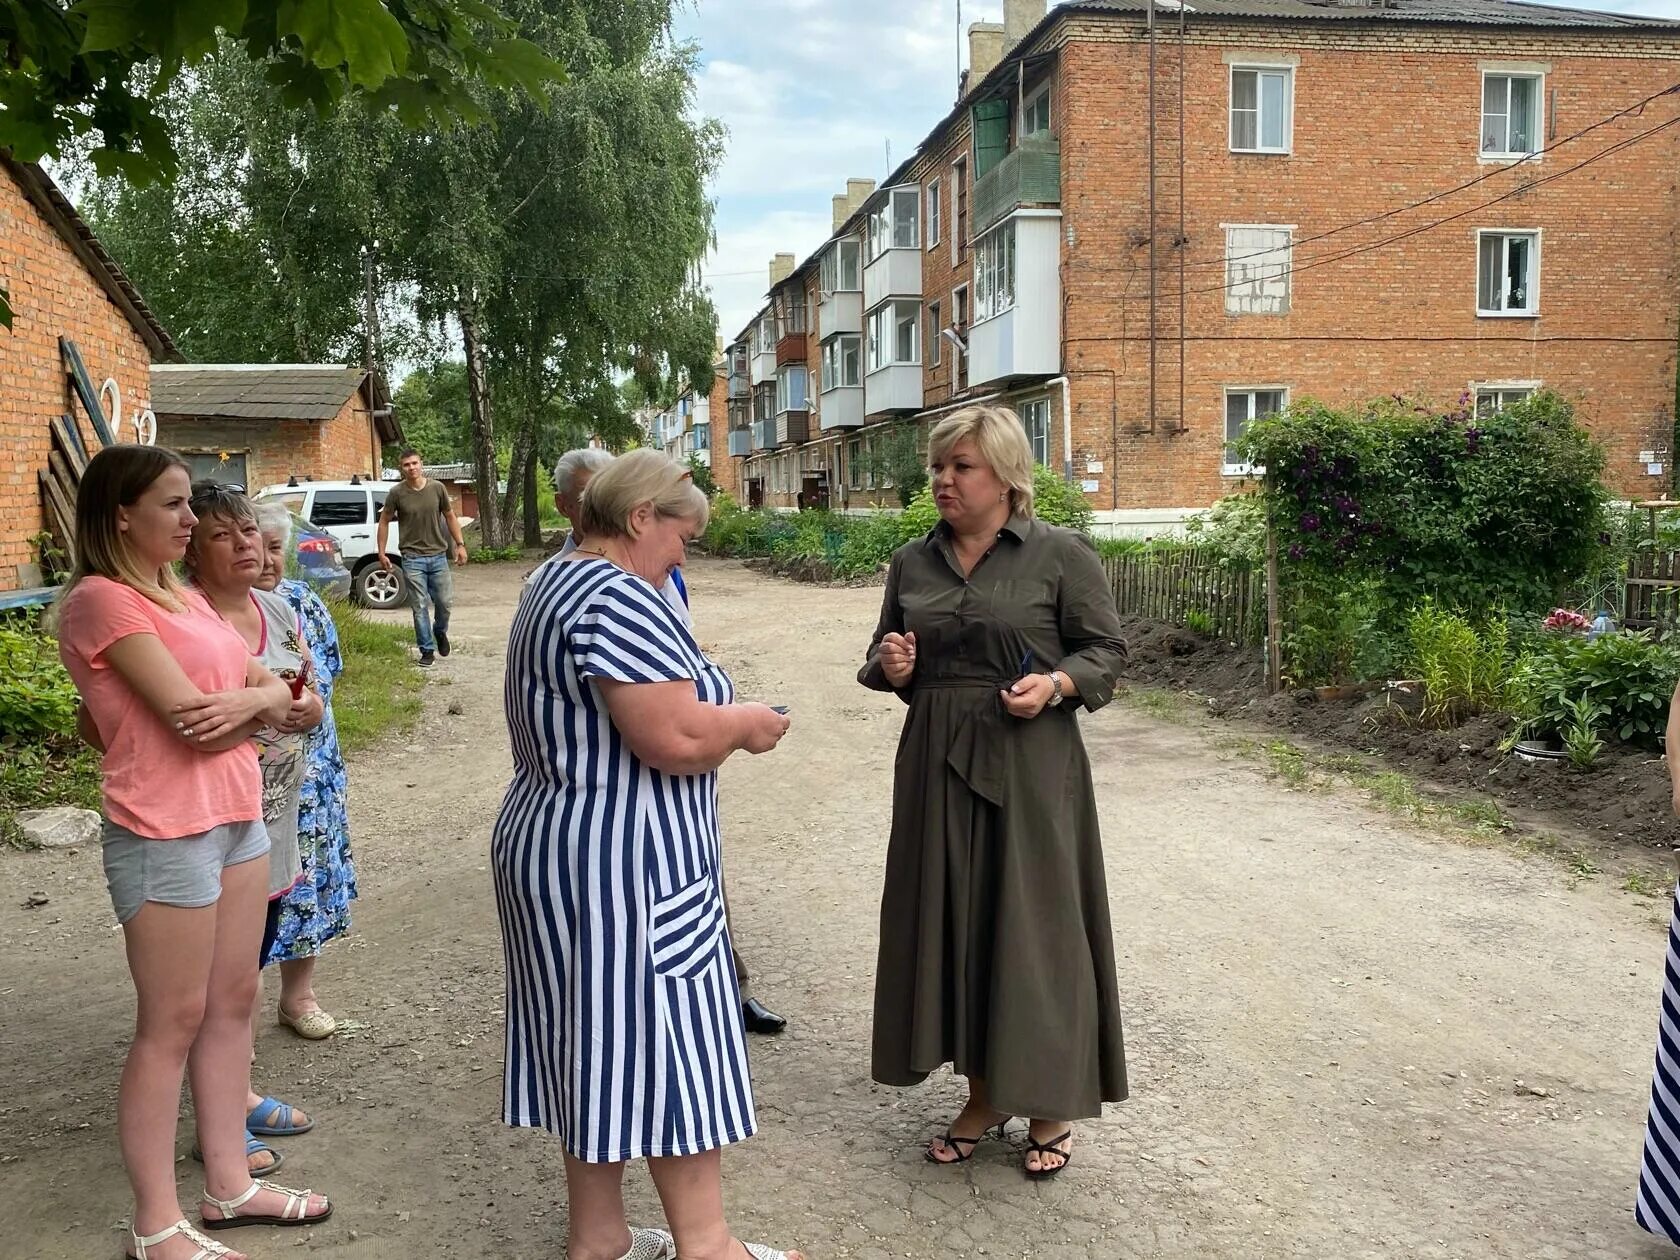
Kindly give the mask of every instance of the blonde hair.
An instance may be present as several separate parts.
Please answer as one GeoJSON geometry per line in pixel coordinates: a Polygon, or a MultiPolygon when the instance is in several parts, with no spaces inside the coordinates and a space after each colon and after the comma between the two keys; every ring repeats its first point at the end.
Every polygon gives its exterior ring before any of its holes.
{"type": "Polygon", "coordinates": [[[66,593],[87,576],[98,576],[127,585],[170,612],[184,612],[183,588],[172,566],[165,566],[153,572],[145,571],[118,525],[118,508],[132,507],[164,473],[176,467],[190,475],[190,465],[180,456],[164,447],[118,444],[105,447],[91,458],[80,482],[76,502],[76,566],[66,587],[66,593]]]}
{"type": "Polygon", "coordinates": [[[616,537],[629,536],[631,517],[640,506],[649,505],[660,517],[696,520],[703,530],[709,515],[709,503],[704,493],[693,484],[691,471],[657,449],[641,448],[619,456],[590,478],[582,497],[578,524],[585,536],[616,537]]]}
{"type": "Polygon", "coordinates": [[[980,457],[1007,486],[1012,514],[1027,518],[1033,517],[1033,455],[1023,425],[1015,411],[1003,406],[976,405],[961,409],[936,424],[928,437],[929,463],[942,462],[956,445],[966,439],[972,439],[980,457]]]}

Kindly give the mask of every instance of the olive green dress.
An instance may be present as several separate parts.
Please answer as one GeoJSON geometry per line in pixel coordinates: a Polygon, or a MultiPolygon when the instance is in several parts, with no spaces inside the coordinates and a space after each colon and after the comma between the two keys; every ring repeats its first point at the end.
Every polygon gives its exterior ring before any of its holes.
{"type": "Polygon", "coordinates": [[[944,1064],[986,1081],[993,1106],[1016,1116],[1070,1120],[1098,1115],[1104,1102],[1124,1100],[1127,1086],[1108,899],[1091,773],[1075,714],[1109,703],[1125,654],[1112,593],[1090,540],[1073,531],[1015,517],[965,580],[943,524],[894,553],[880,620],[859,682],[892,692],[879,663],[879,642],[888,632],[915,632],[917,666],[910,684],[898,693],[909,705],[896,759],[893,822],[885,870],[874,1016],[872,1075],[884,1085],[913,1086],[944,1064]],[[1019,677],[1028,651],[1031,672],[1059,670],[1076,684],[1079,696],[1026,721],[1007,714],[999,693],[1019,677]]]}

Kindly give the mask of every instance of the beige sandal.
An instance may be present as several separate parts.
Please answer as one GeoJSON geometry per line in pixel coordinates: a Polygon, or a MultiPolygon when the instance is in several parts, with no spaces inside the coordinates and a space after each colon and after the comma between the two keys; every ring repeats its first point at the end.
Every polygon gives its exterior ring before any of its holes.
{"type": "Polygon", "coordinates": [[[199,1249],[188,1260],[208,1260],[238,1254],[222,1244],[202,1234],[184,1219],[166,1229],[153,1235],[143,1237],[131,1229],[133,1248],[128,1254],[128,1260],[148,1260],[148,1249],[157,1246],[178,1235],[198,1245],[199,1249]]]}
{"type": "Polygon", "coordinates": [[[247,1190],[233,1200],[223,1201],[212,1196],[205,1189],[200,1202],[218,1209],[223,1215],[217,1219],[200,1216],[205,1229],[220,1230],[258,1225],[288,1227],[312,1225],[325,1221],[333,1214],[331,1202],[326,1203],[325,1210],[315,1215],[307,1215],[310,1198],[314,1195],[311,1190],[297,1191],[260,1179],[254,1180],[247,1190]],[[286,1201],[280,1215],[238,1215],[238,1209],[246,1204],[263,1189],[285,1196],[286,1201]]]}
{"type": "Polygon", "coordinates": [[[763,1244],[742,1242],[742,1245],[753,1260],[789,1260],[788,1253],[763,1244]]]}
{"type": "Polygon", "coordinates": [[[299,1016],[291,1016],[283,1007],[279,1009],[279,1023],[295,1032],[299,1036],[309,1040],[323,1040],[331,1037],[337,1032],[337,1023],[333,1016],[320,1009],[311,1010],[299,1016]]]}
{"type": "Polygon", "coordinates": [[[631,1227],[632,1247],[620,1260],[676,1260],[677,1253],[673,1237],[667,1231],[631,1227]]]}

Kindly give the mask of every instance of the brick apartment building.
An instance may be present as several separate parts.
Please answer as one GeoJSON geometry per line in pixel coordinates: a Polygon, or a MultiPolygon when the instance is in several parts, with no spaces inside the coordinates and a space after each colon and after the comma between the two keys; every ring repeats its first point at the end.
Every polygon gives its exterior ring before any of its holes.
{"type": "Polygon", "coordinates": [[[159,364],[152,369],[151,390],[159,443],[179,451],[192,464],[194,474],[248,487],[252,491],[289,480],[347,480],[354,475],[378,480],[383,468],[383,447],[402,441],[387,388],[379,373],[333,364],[159,364]]]}
{"type": "Polygon", "coordinates": [[[811,258],[778,257],[764,308],[724,351],[728,458],[749,502],[859,507],[884,499],[868,452],[908,425],[917,433],[954,405],[985,398],[1017,409],[1040,461],[1081,485],[1105,528],[1144,533],[1170,526],[1243,484],[1230,441],[1254,418],[1308,396],[1336,405],[1397,392],[1447,405],[1468,394],[1486,410],[1543,386],[1565,393],[1606,447],[1612,488],[1632,498],[1663,492],[1671,485],[1680,301],[1673,174],[1680,166],[1680,95],[1658,95],[1680,83],[1680,23],[1494,0],[1163,0],[1005,0],[1005,22],[969,28],[970,62],[957,105],[880,187],[855,179],[835,202],[834,234],[811,258]]]}
{"type": "Polygon", "coordinates": [[[68,200],[39,166],[16,162],[0,151],[0,287],[6,287],[15,318],[10,332],[0,327],[0,593],[39,588],[42,576],[34,539],[46,526],[38,474],[48,466],[51,443],[49,423],[61,414],[73,416],[87,450],[100,445],[83,409],[71,400],[59,338],[73,341],[109,416],[122,408],[117,437],[133,441],[132,420],[145,414],[149,398],[149,368],[154,358],[175,358],[176,347],[115,261],[108,255],[68,200]]]}
{"type": "Polygon", "coordinates": [[[741,491],[739,462],[720,457],[714,459],[713,438],[724,431],[721,421],[727,411],[726,360],[721,354],[713,366],[713,380],[706,390],[686,389],[669,409],[648,412],[643,422],[649,444],[660,448],[673,458],[685,463],[692,458],[709,468],[718,487],[737,499],[741,491]]]}

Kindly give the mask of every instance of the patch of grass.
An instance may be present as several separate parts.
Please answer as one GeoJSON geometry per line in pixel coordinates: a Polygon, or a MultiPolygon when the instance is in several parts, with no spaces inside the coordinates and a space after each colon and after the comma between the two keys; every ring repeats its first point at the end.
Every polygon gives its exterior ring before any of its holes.
{"type": "Polygon", "coordinates": [[[1372,774],[1361,782],[1362,787],[1373,801],[1388,811],[1415,819],[1426,817],[1433,811],[1412,780],[1403,774],[1393,771],[1381,771],[1372,774]]]}
{"type": "Polygon", "coordinates": [[[55,737],[42,742],[0,742],[0,845],[15,848],[31,848],[17,825],[15,815],[19,810],[69,806],[98,810],[101,805],[100,754],[73,739],[55,737]]]}
{"type": "Polygon", "coordinates": [[[1513,824],[1496,802],[1484,798],[1454,803],[1449,809],[1450,814],[1458,821],[1476,831],[1489,832],[1508,832],[1513,824]]]}
{"type": "Polygon", "coordinates": [[[498,548],[480,545],[473,547],[469,552],[469,561],[476,564],[518,561],[523,557],[523,547],[517,543],[498,548]]]}
{"type": "Polygon", "coordinates": [[[1590,877],[1602,873],[1602,868],[1598,866],[1591,856],[1580,850],[1570,851],[1566,856],[1566,863],[1573,874],[1580,878],[1590,877]]]}
{"type": "Polygon", "coordinates": [[[1635,869],[1627,874],[1622,886],[1624,891],[1640,896],[1652,898],[1666,897],[1670,891],[1669,886],[1665,885],[1661,877],[1654,876],[1649,872],[1635,869]]]}
{"type": "Polygon", "coordinates": [[[1215,741],[1215,746],[1221,750],[1231,752],[1241,757],[1257,757],[1261,748],[1259,740],[1246,736],[1220,736],[1215,741]]]}
{"type": "Polygon", "coordinates": [[[1291,788],[1302,788],[1309,784],[1311,777],[1304,752],[1287,741],[1269,741],[1264,751],[1273,776],[1282,780],[1291,788]]]}
{"type": "Polygon", "coordinates": [[[1158,720],[1178,724],[1185,722],[1191,702],[1187,698],[1176,692],[1153,688],[1128,688],[1116,692],[1116,697],[1129,708],[1158,720]]]}
{"type": "Polygon", "coordinates": [[[338,629],[345,668],[334,690],[334,712],[342,749],[347,756],[370,745],[382,736],[411,728],[421,709],[421,675],[410,654],[410,626],[375,622],[358,607],[343,601],[331,601],[329,606],[338,629]]]}

